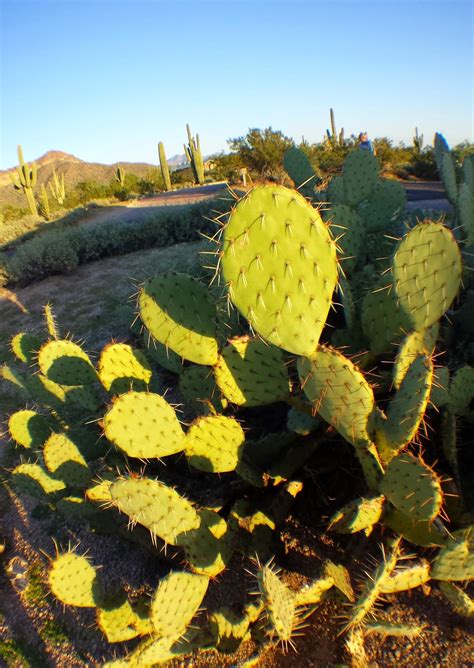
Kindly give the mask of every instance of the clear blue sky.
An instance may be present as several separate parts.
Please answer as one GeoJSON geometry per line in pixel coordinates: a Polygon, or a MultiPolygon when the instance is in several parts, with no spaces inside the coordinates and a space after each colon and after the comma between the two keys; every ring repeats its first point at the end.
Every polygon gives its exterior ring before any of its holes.
{"type": "Polygon", "coordinates": [[[86,160],[110,163],[118,160],[157,162],[156,142],[163,140],[168,156],[182,152],[186,122],[200,135],[204,154],[227,149],[226,139],[246,134],[248,128],[272,126],[299,140],[303,134],[309,141],[320,141],[329,122],[329,107],[335,108],[337,125],[343,125],[347,135],[366,129],[371,137],[381,136],[411,142],[416,124],[428,143],[439,129],[452,145],[467,139],[473,142],[473,0],[306,1],[260,0],[233,2],[135,0],[0,0],[1,88],[0,169],[16,165],[16,144],[22,143],[26,159],[34,159],[50,149],[62,149],[86,160]]]}

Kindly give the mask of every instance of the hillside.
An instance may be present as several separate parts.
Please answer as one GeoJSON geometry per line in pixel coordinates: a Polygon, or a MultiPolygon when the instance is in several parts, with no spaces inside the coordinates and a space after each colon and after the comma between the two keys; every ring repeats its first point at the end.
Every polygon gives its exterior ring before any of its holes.
{"type": "MultiPolygon", "coordinates": [[[[79,182],[92,179],[100,183],[107,183],[113,178],[114,172],[119,164],[124,168],[126,172],[135,174],[140,177],[146,177],[151,171],[159,168],[158,166],[145,163],[136,163],[122,162],[109,165],[84,161],[70,154],[60,151],[52,150],[35,160],[38,167],[38,191],[41,184],[46,184],[52,176],[53,168],[59,173],[64,173],[66,189],[74,187],[79,182]]],[[[10,180],[9,173],[15,172],[15,167],[7,170],[0,171],[0,206],[5,205],[25,206],[25,200],[23,194],[13,188],[10,180]]]]}

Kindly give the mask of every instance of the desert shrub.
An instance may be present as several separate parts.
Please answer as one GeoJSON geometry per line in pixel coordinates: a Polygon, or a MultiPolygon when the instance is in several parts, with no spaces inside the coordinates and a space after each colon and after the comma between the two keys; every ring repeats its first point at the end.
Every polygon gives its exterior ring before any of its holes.
{"type": "Polygon", "coordinates": [[[201,239],[200,233],[214,233],[216,228],[211,219],[216,212],[224,212],[228,207],[228,203],[220,199],[185,206],[167,207],[154,216],[144,220],[112,222],[96,226],[56,229],[37,237],[28,240],[19,246],[14,254],[9,257],[0,254],[0,264],[5,274],[7,283],[25,285],[53,274],[69,273],[79,265],[103,258],[115,256],[155,247],[163,247],[183,242],[201,239]]]}

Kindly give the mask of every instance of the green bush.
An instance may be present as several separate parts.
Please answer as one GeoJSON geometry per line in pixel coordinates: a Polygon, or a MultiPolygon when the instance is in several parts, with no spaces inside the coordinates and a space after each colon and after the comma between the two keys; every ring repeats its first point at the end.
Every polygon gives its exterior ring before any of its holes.
{"type": "Polygon", "coordinates": [[[17,247],[16,252],[8,257],[4,254],[0,254],[0,273],[4,275],[4,284],[26,285],[51,275],[67,273],[74,270],[79,265],[103,258],[115,256],[155,247],[164,247],[179,243],[201,239],[200,233],[214,233],[217,226],[210,220],[218,212],[224,212],[229,208],[228,204],[220,198],[187,206],[166,207],[151,218],[134,222],[129,221],[111,222],[95,226],[55,229],[28,240],[17,247]]]}

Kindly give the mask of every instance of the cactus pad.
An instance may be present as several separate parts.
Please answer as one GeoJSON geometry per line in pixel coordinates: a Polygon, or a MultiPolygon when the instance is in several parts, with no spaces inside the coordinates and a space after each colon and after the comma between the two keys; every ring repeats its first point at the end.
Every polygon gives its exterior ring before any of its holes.
{"type": "Polygon", "coordinates": [[[434,351],[439,330],[439,324],[437,323],[428,328],[420,331],[413,332],[406,337],[400,345],[395,362],[394,368],[393,381],[394,387],[398,389],[410,366],[415,359],[420,355],[425,355],[430,356],[434,351]]]}
{"type": "Polygon", "coordinates": [[[25,448],[34,449],[44,444],[51,432],[51,424],[45,416],[39,414],[32,410],[19,410],[11,415],[8,421],[8,429],[11,436],[14,441],[25,448]]]}
{"type": "Polygon", "coordinates": [[[279,578],[277,573],[267,564],[260,569],[257,576],[259,589],[263,599],[272,631],[274,631],[280,640],[285,641],[290,641],[296,620],[296,602],[295,595],[279,578]]]}
{"type": "Polygon", "coordinates": [[[48,578],[52,592],[56,598],[64,604],[79,607],[96,607],[96,603],[98,590],[97,575],[96,571],[89,561],[83,556],[78,555],[73,552],[66,552],[57,556],[52,562],[48,578]]]}
{"type": "Polygon", "coordinates": [[[248,321],[255,332],[269,342],[295,354],[308,355],[314,351],[325,323],[337,282],[336,245],[317,211],[298,193],[279,186],[262,186],[250,191],[233,209],[223,235],[222,269],[231,300],[248,321]]]}
{"type": "Polygon", "coordinates": [[[174,410],[162,396],[152,393],[131,391],[118,397],[104,419],[104,429],[106,437],[120,449],[130,456],[143,459],[164,457],[182,451],[184,447],[184,433],[177,418],[174,410]]]}
{"type": "Polygon", "coordinates": [[[40,348],[42,342],[40,338],[33,334],[23,332],[16,335],[12,338],[10,346],[12,351],[16,358],[22,362],[32,365],[36,359],[36,355],[40,348]]]}
{"type": "Polygon", "coordinates": [[[432,564],[431,576],[433,579],[447,581],[466,581],[474,579],[474,527],[471,526],[466,529],[457,531],[453,533],[453,537],[440,551],[437,555],[432,564]]]}
{"type": "Polygon", "coordinates": [[[214,375],[213,370],[206,366],[200,365],[192,365],[185,368],[180,376],[179,383],[180,390],[184,398],[201,412],[212,412],[212,408],[218,412],[223,411],[227,405],[227,400],[221,394],[217,386],[214,375]]]}
{"type": "Polygon", "coordinates": [[[426,583],[430,580],[430,564],[423,560],[410,566],[394,570],[390,576],[383,581],[381,591],[383,593],[396,593],[408,590],[413,589],[426,583]]]}
{"type": "Polygon", "coordinates": [[[171,572],[161,580],[159,585],[153,596],[150,611],[150,617],[155,633],[159,636],[167,636],[183,633],[200,607],[207,590],[209,582],[209,577],[183,572],[171,572]]]}
{"type": "Polygon", "coordinates": [[[451,604],[454,610],[459,614],[466,617],[474,617],[474,599],[469,596],[465,591],[449,582],[440,581],[439,585],[440,589],[445,597],[451,604]]]}
{"type": "Polygon", "coordinates": [[[338,204],[331,208],[331,225],[335,228],[333,231],[338,237],[338,245],[341,251],[342,266],[346,275],[351,273],[360,259],[364,246],[366,231],[363,220],[353,209],[346,205],[342,204],[338,204]]]}
{"type": "Polygon", "coordinates": [[[152,539],[160,538],[166,542],[175,545],[186,543],[186,534],[200,526],[200,519],[198,514],[191,504],[173,489],[156,480],[145,478],[125,478],[117,481],[110,486],[111,503],[130,518],[131,525],[138,523],[146,527],[152,535],[152,539]]]}
{"type": "Polygon", "coordinates": [[[49,437],[44,446],[43,452],[44,462],[47,468],[54,476],[59,478],[64,481],[67,486],[74,487],[84,487],[89,482],[91,474],[87,463],[76,444],[64,433],[54,433],[49,437]]]}
{"type": "Polygon", "coordinates": [[[54,495],[65,490],[66,487],[63,481],[52,477],[49,473],[38,464],[25,463],[17,466],[12,472],[12,478],[14,486],[21,492],[32,496],[41,497],[44,495],[54,495]]]}
{"type": "Polygon", "coordinates": [[[316,184],[317,176],[309,161],[307,155],[300,149],[296,147],[291,147],[285,151],[283,159],[283,166],[295,184],[295,188],[301,192],[306,197],[311,198],[314,194],[314,189],[316,184]]]}
{"type": "Polygon", "coordinates": [[[260,339],[247,337],[238,337],[230,340],[219,356],[218,361],[214,369],[216,381],[222,393],[229,402],[239,405],[250,406],[262,405],[285,399],[289,396],[290,388],[289,379],[282,352],[274,346],[270,346],[260,339]]]}
{"type": "Polygon", "coordinates": [[[167,370],[173,373],[180,374],[183,369],[183,363],[181,357],[168,347],[153,338],[145,332],[143,336],[143,340],[145,347],[147,356],[154,361],[167,370]]]}
{"type": "Polygon", "coordinates": [[[333,515],[329,522],[328,529],[341,533],[354,533],[364,530],[371,530],[381,517],[384,501],[383,495],[369,498],[359,498],[347,504],[333,515]]]}
{"type": "Polygon", "coordinates": [[[325,420],[334,426],[347,441],[354,444],[358,440],[368,440],[367,426],[369,418],[374,408],[374,398],[372,389],[365,379],[363,375],[350,360],[337,351],[330,348],[321,346],[310,358],[298,358],[298,371],[302,388],[306,396],[312,404],[314,410],[325,420]]]}
{"type": "Polygon", "coordinates": [[[99,378],[106,390],[113,394],[123,394],[131,389],[138,390],[145,390],[151,380],[152,375],[152,371],[148,362],[144,354],[139,351],[134,349],[129,345],[121,343],[113,343],[106,346],[102,351],[98,365],[98,372],[99,378]]]}
{"type": "Polygon", "coordinates": [[[381,231],[389,229],[393,218],[405,211],[406,201],[406,193],[402,184],[396,181],[380,180],[376,183],[368,201],[363,203],[358,207],[358,211],[361,216],[368,231],[373,232],[381,231]]]}
{"type": "Polygon", "coordinates": [[[397,509],[415,520],[428,521],[434,519],[439,513],[442,502],[442,494],[440,482],[435,473],[421,460],[408,453],[403,453],[392,459],[380,484],[380,490],[397,509]]]}
{"type": "Polygon", "coordinates": [[[206,417],[199,418],[190,426],[185,439],[185,453],[191,465],[199,470],[218,473],[231,471],[235,469],[241,459],[245,437],[241,426],[235,419],[221,415],[214,415],[206,417]]]}
{"type": "Polygon", "coordinates": [[[77,343],[67,340],[52,340],[43,345],[38,354],[38,362],[41,372],[50,380],[62,385],[71,386],[77,386],[86,385],[95,382],[97,376],[94,368],[88,356],[77,343]]]}
{"type": "Polygon", "coordinates": [[[141,319],[154,339],[163,344],[185,359],[200,364],[213,365],[217,359],[216,322],[216,307],[205,286],[195,279],[184,274],[175,274],[169,273],[154,278],[145,283],[140,292],[138,300],[141,319]]]}
{"type": "Polygon", "coordinates": [[[466,365],[457,370],[452,379],[449,389],[449,396],[447,405],[449,410],[456,415],[464,415],[469,413],[471,401],[474,397],[474,367],[466,365]]]}
{"type": "Polygon", "coordinates": [[[359,150],[353,150],[346,158],[344,162],[342,176],[344,191],[344,199],[347,204],[351,205],[355,205],[370,197],[374,189],[378,182],[379,166],[378,162],[374,155],[369,151],[359,150]]]}
{"type": "Polygon", "coordinates": [[[153,632],[153,627],[149,619],[143,618],[135,612],[127,599],[120,604],[105,608],[98,607],[97,612],[97,622],[99,627],[110,643],[117,642],[123,642],[142,635],[147,635],[153,632]]]}

